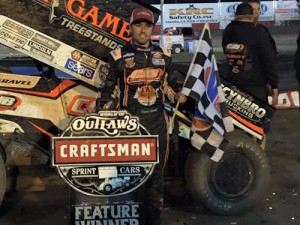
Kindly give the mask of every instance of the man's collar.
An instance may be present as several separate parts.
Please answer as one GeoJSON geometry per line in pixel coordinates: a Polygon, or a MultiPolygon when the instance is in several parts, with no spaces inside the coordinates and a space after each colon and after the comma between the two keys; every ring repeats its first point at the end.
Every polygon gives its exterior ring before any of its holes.
{"type": "Polygon", "coordinates": [[[133,41],[132,39],[130,43],[133,48],[139,51],[141,51],[148,52],[153,50],[153,46],[151,42],[150,43],[149,47],[139,46],[141,45],[136,45],[133,41]]]}

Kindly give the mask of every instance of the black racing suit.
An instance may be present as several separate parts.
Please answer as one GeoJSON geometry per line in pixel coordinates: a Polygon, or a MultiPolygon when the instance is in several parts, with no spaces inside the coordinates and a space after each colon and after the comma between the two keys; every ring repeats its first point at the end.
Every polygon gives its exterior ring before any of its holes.
{"type": "MultiPolygon", "coordinates": [[[[276,48],[274,47],[274,43],[270,38],[270,34],[264,29],[256,29],[254,23],[250,22],[233,21],[223,30],[222,44],[225,55],[226,55],[226,46],[231,43],[236,43],[243,44],[247,50],[247,55],[243,56],[244,62],[244,67],[241,71],[237,66],[243,64],[242,60],[237,60],[236,67],[238,69],[232,69],[229,65],[226,75],[227,79],[235,85],[256,97],[268,103],[267,97],[268,93],[267,83],[271,85],[273,89],[278,88],[278,75],[276,63],[276,48]]],[[[238,56],[234,56],[233,58],[238,56]]]]}
{"type": "Polygon", "coordinates": [[[163,166],[165,162],[168,142],[167,125],[167,118],[164,109],[164,89],[170,94],[176,95],[170,86],[165,87],[164,83],[166,74],[169,73],[171,61],[170,52],[155,45],[151,45],[148,49],[135,45],[131,42],[120,49],[113,50],[109,59],[110,71],[105,83],[105,87],[100,90],[101,94],[101,98],[109,98],[115,89],[116,84],[119,86],[119,108],[127,110],[131,114],[139,117],[139,122],[148,130],[151,135],[159,135],[159,159],[160,163],[156,165],[155,169],[151,177],[146,183],[147,209],[147,224],[152,225],[160,225],[160,209],[162,205],[163,191],[163,178],[162,174],[163,166]]]}

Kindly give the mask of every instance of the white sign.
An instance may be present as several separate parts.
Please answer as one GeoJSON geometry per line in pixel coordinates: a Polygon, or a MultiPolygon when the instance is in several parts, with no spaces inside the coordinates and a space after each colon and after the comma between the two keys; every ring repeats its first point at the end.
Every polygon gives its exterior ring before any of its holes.
{"type": "Polygon", "coordinates": [[[261,2],[260,8],[260,12],[259,21],[274,21],[274,11],[273,2],[271,1],[263,1],[265,2],[261,2]]]}
{"type": "Polygon", "coordinates": [[[224,29],[233,19],[234,21],[234,17],[237,6],[241,3],[239,2],[223,2],[225,3],[220,3],[220,29],[224,29]]]}
{"type": "MultiPolygon", "coordinates": [[[[163,23],[164,21],[163,27],[181,27],[185,26],[189,27],[193,24],[198,23],[198,24],[211,23],[219,23],[219,11],[218,4],[214,3],[207,3],[203,4],[199,3],[193,4],[163,4],[163,23]]],[[[161,25],[161,17],[156,24],[161,25]]],[[[160,5],[152,5],[157,8],[160,9],[160,5]]]]}
{"type": "MultiPolygon", "coordinates": [[[[225,3],[220,3],[220,29],[224,29],[232,20],[234,20],[235,13],[237,6],[242,2],[223,2],[225,3]]],[[[261,2],[260,11],[259,21],[274,21],[274,11],[273,2],[271,1],[263,1],[265,2],[261,2]]]]}
{"type": "Polygon", "coordinates": [[[296,20],[300,20],[300,17],[298,13],[297,8],[296,2],[295,0],[293,1],[276,1],[275,4],[275,21],[296,20]]]}

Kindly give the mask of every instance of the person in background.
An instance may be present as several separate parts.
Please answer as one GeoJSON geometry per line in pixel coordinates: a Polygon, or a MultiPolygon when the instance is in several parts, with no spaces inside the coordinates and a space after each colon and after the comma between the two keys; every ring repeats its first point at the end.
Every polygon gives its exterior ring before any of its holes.
{"type": "MultiPolygon", "coordinates": [[[[228,68],[226,72],[226,78],[232,83],[241,89],[264,102],[268,103],[268,85],[270,85],[272,89],[272,105],[276,105],[278,101],[278,74],[276,64],[276,52],[273,45],[270,41],[267,33],[261,29],[257,29],[254,23],[254,17],[252,8],[248,3],[242,2],[237,8],[234,21],[231,22],[224,30],[222,36],[222,43],[223,51],[227,59],[228,68]],[[232,50],[236,52],[236,55],[231,54],[232,50]]],[[[265,148],[265,137],[263,142],[260,147],[265,148]]]]}
{"type": "Polygon", "coordinates": [[[276,52],[277,52],[277,49],[275,41],[272,36],[268,28],[259,22],[260,11],[261,5],[261,1],[259,0],[245,0],[244,2],[248,3],[252,8],[253,10],[254,19],[254,23],[256,27],[256,29],[259,29],[267,33],[269,41],[271,42],[276,52]]]}
{"type": "Polygon", "coordinates": [[[118,109],[123,110],[127,110],[130,114],[139,118],[139,123],[143,125],[151,135],[159,135],[159,162],[156,166],[151,177],[146,183],[146,194],[147,216],[146,221],[147,225],[161,225],[161,219],[160,217],[163,200],[163,168],[168,156],[168,133],[167,116],[164,107],[165,94],[173,102],[179,98],[179,102],[186,100],[185,96],[176,95],[172,88],[167,84],[168,74],[171,70],[171,54],[169,50],[160,47],[152,44],[150,39],[155,24],[153,12],[146,8],[136,8],[132,13],[130,20],[130,29],[132,37],[131,41],[121,48],[113,50],[110,54],[108,61],[110,68],[104,87],[99,90],[101,94],[100,98],[107,99],[111,98],[104,108],[113,108],[116,104],[114,99],[115,87],[118,86],[119,93],[118,98],[118,109]]]}
{"type": "MultiPolygon", "coordinates": [[[[298,81],[299,85],[299,91],[300,89],[300,30],[299,33],[297,40],[297,48],[294,62],[294,66],[296,70],[296,77],[298,81]]],[[[300,15],[300,0],[297,1],[298,12],[300,15]]]]}

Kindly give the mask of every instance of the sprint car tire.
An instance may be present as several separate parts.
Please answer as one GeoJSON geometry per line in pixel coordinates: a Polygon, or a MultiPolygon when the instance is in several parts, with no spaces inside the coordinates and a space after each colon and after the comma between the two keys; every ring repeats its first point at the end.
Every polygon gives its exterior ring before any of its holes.
{"type": "Polygon", "coordinates": [[[177,45],[173,45],[172,48],[173,52],[177,54],[179,54],[180,53],[182,49],[181,45],[175,44],[177,45]]]}
{"type": "Polygon", "coordinates": [[[185,169],[185,178],[188,191],[197,202],[200,202],[214,213],[220,215],[242,215],[254,207],[263,197],[267,189],[270,178],[270,168],[267,156],[263,150],[250,138],[245,134],[240,131],[235,131],[229,134],[229,142],[226,147],[225,152],[221,160],[217,163],[212,161],[205,153],[198,151],[191,151],[187,157],[185,169]]]}
{"type": "Polygon", "coordinates": [[[3,158],[0,153],[0,206],[1,206],[3,201],[6,189],[6,170],[3,158]]]}

